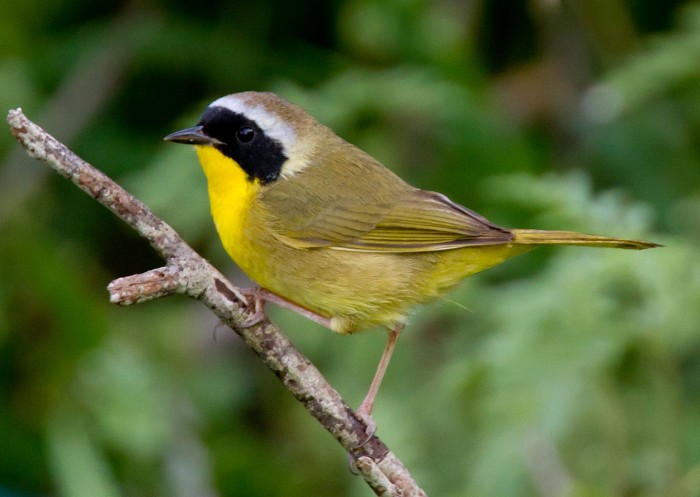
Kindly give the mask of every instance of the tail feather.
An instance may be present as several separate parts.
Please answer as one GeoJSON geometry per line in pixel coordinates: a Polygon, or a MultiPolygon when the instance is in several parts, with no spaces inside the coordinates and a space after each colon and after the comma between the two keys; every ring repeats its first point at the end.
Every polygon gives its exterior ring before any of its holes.
{"type": "Polygon", "coordinates": [[[517,244],[531,245],[547,245],[551,244],[617,248],[642,250],[661,246],[659,244],[643,241],[614,238],[566,231],[554,231],[523,229],[514,229],[512,232],[514,236],[513,242],[517,244]]]}

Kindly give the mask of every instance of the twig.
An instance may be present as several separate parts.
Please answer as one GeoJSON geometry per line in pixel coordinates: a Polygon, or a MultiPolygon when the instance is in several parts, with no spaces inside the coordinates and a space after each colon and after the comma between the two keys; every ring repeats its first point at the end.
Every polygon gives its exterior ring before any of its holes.
{"type": "Polygon", "coordinates": [[[363,423],[308,359],[298,351],[284,334],[273,324],[266,320],[254,326],[244,327],[250,313],[245,297],[212,266],[187,245],[171,227],[152,213],[148,207],[127,192],[104,174],[81,159],[61,143],[25,117],[20,108],[9,112],[7,119],[13,134],[30,156],[47,163],[57,172],[71,181],[114,213],[150,242],[151,246],[165,259],[167,266],[140,274],[117,279],[109,284],[110,301],[119,305],[128,305],[180,293],[201,301],[234,330],[260,357],[285,386],[344,448],[354,460],[356,467],[377,495],[413,497],[425,496],[408,471],[382,441],[376,436],[367,437],[363,423]]]}

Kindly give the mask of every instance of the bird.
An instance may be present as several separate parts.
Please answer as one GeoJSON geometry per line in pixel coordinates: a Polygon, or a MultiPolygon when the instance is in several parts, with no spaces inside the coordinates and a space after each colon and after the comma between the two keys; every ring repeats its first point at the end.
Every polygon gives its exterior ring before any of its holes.
{"type": "Polygon", "coordinates": [[[356,412],[371,434],[377,428],[371,416],[375,399],[399,336],[415,307],[444,295],[464,279],[541,245],[571,245],[633,249],[645,249],[660,246],[649,242],[562,231],[504,228],[439,193],[412,186],[371,156],[345,140],[300,107],[273,93],[249,91],[222,96],[207,106],[197,125],[166,135],[165,141],[193,145],[206,178],[212,217],[226,253],[260,287],[252,293],[256,309],[250,325],[264,318],[264,302],[271,302],[293,310],[338,333],[347,334],[380,326],[388,330],[388,339],[368,392],[356,412]]]}

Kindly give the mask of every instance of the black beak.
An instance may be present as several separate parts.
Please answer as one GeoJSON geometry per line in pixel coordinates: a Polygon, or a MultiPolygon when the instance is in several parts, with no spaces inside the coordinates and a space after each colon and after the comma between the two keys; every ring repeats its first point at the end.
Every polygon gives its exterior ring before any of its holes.
{"type": "Polygon", "coordinates": [[[200,125],[194,127],[181,130],[170,134],[163,138],[166,141],[170,141],[178,143],[193,145],[223,145],[224,143],[217,139],[209,136],[205,133],[202,126],[200,125]]]}

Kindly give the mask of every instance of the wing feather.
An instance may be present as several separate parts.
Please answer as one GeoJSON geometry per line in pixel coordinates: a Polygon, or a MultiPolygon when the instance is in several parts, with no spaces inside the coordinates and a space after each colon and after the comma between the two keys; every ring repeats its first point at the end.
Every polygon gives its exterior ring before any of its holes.
{"type": "Polygon", "coordinates": [[[420,252],[452,249],[469,245],[483,245],[507,243],[513,239],[510,231],[495,225],[474,212],[454,203],[440,194],[416,189],[393,204],[360,204],[341,201],[319,212],[304,223],[283,231],[283,238],[288,244],[299,247],[329,247],[337,249],[376,252],[420,252]]]}

